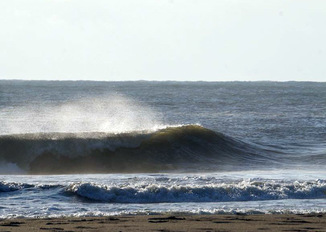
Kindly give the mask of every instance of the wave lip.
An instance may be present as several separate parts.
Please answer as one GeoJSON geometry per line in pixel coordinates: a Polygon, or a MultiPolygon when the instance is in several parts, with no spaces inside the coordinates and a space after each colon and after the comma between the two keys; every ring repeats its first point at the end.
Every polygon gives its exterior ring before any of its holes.
{"type": "Polygon", "coordinates": [[[283,199],[321,199],[326,198],[326,182],[322,181],[304,182],[298,182],[298,181],[286,183],[269,181],[270,182],[243,181],[242,182],[230,184],[211,184],[203,186],[198,186],[186,185],[182,186],[178,185],[166,186],[154,184],[146,185],[118,187],[114,186],[99,185],[91,183],[86,183],[72,184],[66,188],[66,192],[89,200],[112,203],[162,203],[185,202],[219,202],[242,201],[280,200],[283,199]]]}

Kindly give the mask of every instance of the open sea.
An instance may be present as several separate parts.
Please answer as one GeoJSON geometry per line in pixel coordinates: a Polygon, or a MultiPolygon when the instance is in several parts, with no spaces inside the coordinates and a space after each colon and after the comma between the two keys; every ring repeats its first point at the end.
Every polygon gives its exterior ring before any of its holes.
{"type": "Polygon", "coordinates": [[[0,218],[27,217],[99,216],[107,215],[180,213],[185,214],[207,214],[244,213],[253,214],[276,213],[303,213],[326,212],[326,83],[302,82],[152,82],[148,81],[128,82],[58,81],[22,81],[0,80],[0,218]]]}

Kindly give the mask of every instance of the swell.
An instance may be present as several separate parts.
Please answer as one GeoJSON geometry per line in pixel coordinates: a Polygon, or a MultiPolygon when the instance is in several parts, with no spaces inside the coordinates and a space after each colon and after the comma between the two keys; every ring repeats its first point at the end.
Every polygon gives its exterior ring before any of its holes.
{"type": "Polygon", "coordinates": [[[90,133],[81,133],[77,134],[69,133],[45,133],[2,136],[0,138],[0,162],[11,163],[31,174],[95,173],[140,172],[155,172],[175,170],[184,171],[207,171],[243,169],[248,169],[258,166],[272,164],[276,162],[271,152],[260,147],[245,143],[197,125],[189,125],[177,127],[170,127],[154,132],[140,132],[120,134],[90,133]]]}

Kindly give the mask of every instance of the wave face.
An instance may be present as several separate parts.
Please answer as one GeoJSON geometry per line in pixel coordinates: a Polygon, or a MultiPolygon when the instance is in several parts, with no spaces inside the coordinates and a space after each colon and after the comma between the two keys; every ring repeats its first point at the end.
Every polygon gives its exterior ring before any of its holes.
{"type": "Polygon", "coordinates": [[[153,132],[138,132],[118,134],[96,133],[43,133],[0,136],[0,163],[9,163],[31,174],[52,174],[75,173],[105,173],[128,172],[151,172],[175,170],[185,171],[192,170],[205,171],[227,170],[229,166],[241,168],[251,168],[256,165],[275,162],[268,156],[268,152],[260,148],[239,141],[197,125],[186,125],[188,126],[170,127],[153,132]]]}

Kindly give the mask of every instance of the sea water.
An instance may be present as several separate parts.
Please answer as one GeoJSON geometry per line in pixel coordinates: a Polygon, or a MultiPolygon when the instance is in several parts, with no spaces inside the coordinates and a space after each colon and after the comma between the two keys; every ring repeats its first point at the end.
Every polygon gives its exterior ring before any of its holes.
{"type": "Polygon", "coordinates": [[[299,213],[324,212],[326,204],[326,181],[325,177],[326,145],[326,84],[305,82],[223,82],[97,82],[21,81],[0,81],[0,217],[49,217],[66,216],[176,213],[199,214],[246,213],[299,213]]]}

